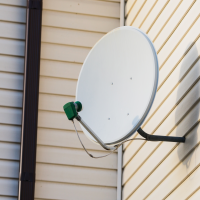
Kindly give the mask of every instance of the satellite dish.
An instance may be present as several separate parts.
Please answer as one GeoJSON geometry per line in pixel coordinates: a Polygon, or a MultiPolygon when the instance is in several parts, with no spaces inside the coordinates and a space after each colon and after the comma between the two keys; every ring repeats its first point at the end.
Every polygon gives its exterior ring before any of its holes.
{"type": "Polygon", "coordinates": [[[127,139],[137,131],[139,130],[140,134],[147,134],[140,129],[140,128],[150,110],[156,94],[159,74],[158,60],[154,45],[146,34],[140,30],[136,28],[128,26],[124,26],[113,30],[100,39],[91,50],[85,60],[79,76],[76,93],[76,97],[77,103],[66,104],[64,108],[69,120],[70,118],[67,113],[67,108],[73,109],[72,118],[76,118],[81,123],[83,131],[93,142],[99,143],[106,149],[108,144],[112,146],[121,143],[127,139]]]}
{"type": "MultiPolygon", "coordinates": [[[[137,131],[146,117],[152,105],[156,93],[158,80],[158,61],[156,52],[152,43],[145,33],[133,27],[125,26],[113,30],[100,39],[92,49],[86,58],[79,76],[76,93],[76,99],[82,103],[83,109],[79,115],[87,124],[102,140],[106,144],[112,145],[121,142],[129,137],[137,131]]],[[[92,141],[96,141],[86,129],[82,127],[83,131],[92,141]]]]}

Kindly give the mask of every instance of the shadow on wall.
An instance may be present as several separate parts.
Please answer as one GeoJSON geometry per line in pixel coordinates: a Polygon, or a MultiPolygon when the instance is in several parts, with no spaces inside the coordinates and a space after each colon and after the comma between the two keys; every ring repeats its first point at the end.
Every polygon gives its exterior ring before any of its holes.
{"type": "Polygon", "coordinates": [[[178,84],[177,100],[180,102],[175,115],[175,119],[176,123],[181,123],[177,128],[176,132],[176,136],[182,136],[186,135],[186,144],[179,144],[178,149],[178,156],[182,163],[188,169],[190,166],[191,160],[195,151],[192,151],[197,143],[198,137],[198,123],[200,112],[200,106],[199,102],[200,94],[200,83],[199,79],[200,73],[200,65],[198,47],[198,43],[200,47],[200,41],[196,43],[191,47],[192,42],[187,46],[191,48],[182,61],[180,70],[179,77],[182,81],[178,84]],[[190,156],[186,159],[182,160],[189,152],[190,156]],[[182,98],[180,101],[180,97],[182,98]]]}

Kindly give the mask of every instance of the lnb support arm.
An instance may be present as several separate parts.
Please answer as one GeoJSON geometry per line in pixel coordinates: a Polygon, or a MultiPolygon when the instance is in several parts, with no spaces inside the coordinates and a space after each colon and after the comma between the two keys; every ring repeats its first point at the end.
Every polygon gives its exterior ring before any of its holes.
{"type": "Polygon", "coordinates": [[[116,148],[117,147],[112,147],[108,146],[94,133],[91,129],[82,119],[78,114],[76,117],[76,118],[87,131],[91,134],[102,147],[106,150],[115,150],[116,148]]]}
{"type": "Polygon", "coordinates": [[[185,137],[176,137],[168,136],[152,135],[148,134],[145,132],[140,128],[137,131],[138,133],[148,141],[161,141],[172,142],[185,143],[185,137]]]}

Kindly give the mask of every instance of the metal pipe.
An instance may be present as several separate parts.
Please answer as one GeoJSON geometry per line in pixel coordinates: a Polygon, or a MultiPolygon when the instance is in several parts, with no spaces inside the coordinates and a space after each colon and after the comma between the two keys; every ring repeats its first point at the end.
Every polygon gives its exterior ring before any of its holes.
{"type": "MultiPolygon", "coordinates": [[[[117,175],[117,200],[122,200],[122,174],[123,158],[123,145],[121,145],[118,149],[118,158],[117,175]]],[[[120,0],[120,26],[124,26],[125,24],[125,0],[120,0]]]]}

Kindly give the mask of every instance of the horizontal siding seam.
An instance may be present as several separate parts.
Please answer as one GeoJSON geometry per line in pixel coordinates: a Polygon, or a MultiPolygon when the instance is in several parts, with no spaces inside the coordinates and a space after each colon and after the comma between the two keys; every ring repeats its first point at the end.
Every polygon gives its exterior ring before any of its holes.
{"type": "Polygon", "coordinates": [[[23,58],[24,59],[26,57],[17,55],[9,54],[0,53],[0,55],[5,56],[9,56],[19,58],[23,58]]]}
{"type": "MultiPolygon", "coordinates": [[[[44,12],[46,10],[47,11],[51,11],[55,12],[66,13],[78,15],[82,15],[94,17],[111,18],[109,19],[119,19],[120,21],[120,17],[114,17],[103,15],[88,14],[79,12],[72,12],[68,11],[56,10],[51,9],[43,8],[44,12]]],[[[114,2],[112,3],[117,4],[118,4],[120,3],[114,2]]]]}
{"type": "Polygon", "coordinates": [[[114,168],[107,168],[103,167],[105,168],[95,167],[88,166],[74,165],[66,164],[54,163],[42,162],[38,162],[37,160],[36,164],[40,164],[51,165],[63,166],[67,166],[72,167],[72,166],[76,168],[84,168],[95,169],[100,170],[111,171],[115,171],[118,169],[114,168]]]}
{"type": "MultiPolygon", "coordinates": [[[[13,180],[17,180],[18,182],[19,178],[20,177],[5,177],[7,176],[3,177],[5,176],[0,176],[0,180],[2,177],[2,179],[13,180]]],[[[1,195],[0,194],[0,196],[1,196],[1,195]]]]}
{"type": "MultiPolygon", "coordinates": [[[[57,148],[62,149],[71,150],[69,149],[74,150],[80,150],[86,153],[82,147],[78,148],[76,147],[72,147],[58,146],[51,145],[41,144],[37,144],[38,146],[45,147],[57,148]]],[[[107,151],[103,149],[101,150],[94,149],[90,149],[91,152],[92,150],[95,154],[95,152],[100,152],[104,153],[107,152],[107,151]]],[[[113,152],[112,154],[115,155],[113,154],[117,154],[117,152],[113,152]]],[[[75,131],[74,134],[76,134],[75,131]]],[[[78,141],[78,136],[77,139],[78,141]]]]}
{"type": "MultiPolygon", "coordinates": [[[[79,147],[81,148],[75,147],[62,146],[54,145],[53,144],[51,145],[39,143],[36,144],[39,146],[47,147],[58,148],[72,149],[77,150],[83,150],[82,146],[79,147]]],[[[87,150],[92,151],[94,151],[106,153],[107,151],[102,149],[102,150],[93,149],[89,147],[87,147],[87,150]]],[[[114,155],[116,153],[115,151],[114,155]]],[[[82,134],[84,133],[79,133],[82,134]]],[[[77,139],[78,141],[78,136],[77,139]]],[[[75,132],[74,134],[76,134],[75,132]]]]}
{"type": "Polygon", "coordinates": [[[72,28],[66,27],[68,28],[64,27],[51,26],[47,25],[42,25],[42,27],[54,28],[59,29],[69,30],[83,32],[94,33],[103,34],[107,34],[107,32],[94,31],[90,30],[78,29],[72,28]]]}
{"type": "Polygon", "coordinates": [[[21,41],[25,43],[25,39],[21,39],[8,37],[4,37],[0,36],[0,39],[3,39],[17,41],[21,41]]]}
{"type": "Polygon", "coordinates": [[[62,94],[58,94],[45,92],[39,92],[39,94],[53,95],[57,96],[70,97],[75,98],[75,95],[66,94],[68,95],[62,94]]]}
{"type": "MultiPolygon", "coordinates": [[[[6,87],[2,88],[4,87],[0,87],[1,90],[5,90],[18,92],[22,92],[23,90],[24,89],[19,89],[21,90],[17,89],[4,88],[6,87]]],[[[1,107],[1,106],[0,105],[0,107],[1,107]]]]}
{"type": "Polygon", "coordinates": [[[24,25],[25,27],[26,23],[25,22],[21,22],[11,21],[4,20],[0,18],[0,22],[8,23],[11,24],[24,25]]]}
{"type": "MultiPolygon", "coordinates": [[[[77,83],[78,79],[66,77],[67,78],[63,77],[54,76],[46,75],[40,75],[40,77],[43,77],[55,79],[63,79],[61,80],[65,79],[63,80],[69,80],[76,81],[77,83]]],[[[41,66],[41,68],[42,68],[42,67],[41,66]]],[[[0,72],[1,72],[1,71],[0,70],[0,72]]],[[[3,70],[3,72],[4,72],[4,71],[3,70]]]]}
{"type": "Polygon", "coordinates": [[[74,12],[64,11],[59,10],[45,9],[43,7],[43,11],[57,12],[61,13],[65,13],[77,15],[81,15],[93,17],[105,18],[114,19],[118,19],[121,20],[119,19],[121,18],[117,17],[104,16],[100,15],[89,14],[83,13],[74,12]]]}
{"type": "Polygon", "coordinates": [[[23,75],[25,73],[16,72],[8,71],[4,71],[0,69],[0,73],[4,73],[16,75],[23,75]]]}
{"type": "Polygon", "coordinates": [[[101,187],[106,188],[104,187],[109,188],[116,188],[117,186],[102,185],[92,184],[77,183],[69,182],[62,182],[58,181],[44,180],[36,179],[36,181],[44,182],[53,183],[58,183],[70,185],[74,185],[87,186],[92,187],[90,186],[94,187],[92,186],[97,187],[101,187]]]}
{"type": "MultiPolygon", "coordinates": [[[[51,162],[42,162],[38,161],[35,163],[44,164],[52,165],[50,164],[54,165],[69,166],[74,167],[72,166],[76,167],[87,168],[87,166],[83,165],[68,164],[57,163],[51,162]]],[[[90,168],[97,169],[112,170],[118,171],[117,170],[117,168],[113,167],[114,168],[108,167],[104,166],[106,167],[94,167],[96,166],[92,167],[90,165],[90,168]]]]}
{"type": "MultiPolygon", "coordinates": [[[[14,126],[21,127],[21,125],[15,124],[9,124],[10,127],[11,126],[13,126],[16,127],[14,126]]],[[[8,124],[4,123],[1,123],[0,121],[0,125],[8,125],[8,124]]],[[[2,105],[1,107],[3,107],[2,105]]]]}
{"type": "MultiPolygon", "coordinates": [[[[60,166],[67,166],[71,167],[71,165],[65,164],[60,164],[56,163],[54,164],[50,163],[52,164],[47,164],[44,162],[37,162],[36,164],[50,165],[53,166],[51,165],[60,166]]],[[[107,169],[95,167],[95,169],[102,171],[112,171],[113,172],[117,170],[115,169],[110,169],[112,168],[107,169]]],[[[79,168],[83,169],[81,168],[88,169],[92,169],[93,171],[94,167],[88,166],[78,166],[74,165],[75,168],[79,168]]]]}
{"type": "Polygon", "coordinates": [[[1,5],[6,6],[13,7],[22,8],[26,8],[26,6],[19,5],[15,4],[12,4],[0,3],[0,7],[1,5]]]}
{"type": "MultiPolygon", "coordinates": [[[[66,63],[64,62],[68,63],[77,64],[81,64],[82,66],[83,62],[79,62],[73,61],[75,62],[69,61],[65,60],[67,61],[53,59],[49,59],[41,58],[41,60],[53,61],[62,62],[66,63]]],[[[3,53],[3,55],[4,55],[4,54],[3,53]]]]}
{"type": "MultiPolygon", "coordinates": [[[[1,143],[8,144],[15,144],[20,145],[21,142],[17,142],[9,141],[5,141],[1,140],[0,143],[1,145],[1,143]]],[[[1,159],[0,158],[0,160],[1,160],[1,159]]]]}
{"type": "MultiPolygon", "coordinates": [[[[56,130],[69,131],[74,131],[74,129],[66,129],[58,128],[46,127],[38,126],[38,128],[49,129],[56,130]]],[[[45,112],[46,112],[46,111],[45,110],[45,112]]],[[[48,111],[47,110],[47,112],[48,112],[48,111]]],[[[67,118],[66,119],[67,121],[67,118]]]]}
{"type": "Polygon", "coordinates": [[[51,42],[46,42],[43,41],[42,40],[41,45],[44,44],[59,45],[61,46],[74,47],[88,49],[92,49],[92,47],[82,46],[68,44],[64,44],[51,42]]]}
{"type": "Polygon", "coordinates": [[[43,92],[39,92],[39,94],[51,95],[55,96],[66,97],[72,98],[71,97],[75,98],[75,95],[67,95],[61,94],[49,93],[43,92]]]}
{"type": "Polygon", "coordinates": [[[14,197],[19,197],[14,195],[13,196],[7,195],[0,195],[0,197],[4,197],[9,198],[9,197],[13,198],[14,197]]]}

